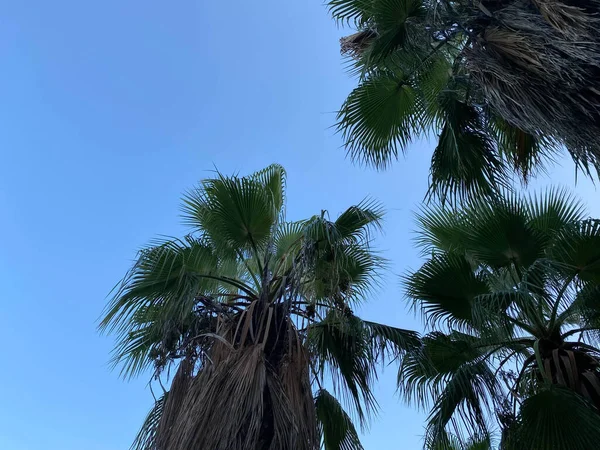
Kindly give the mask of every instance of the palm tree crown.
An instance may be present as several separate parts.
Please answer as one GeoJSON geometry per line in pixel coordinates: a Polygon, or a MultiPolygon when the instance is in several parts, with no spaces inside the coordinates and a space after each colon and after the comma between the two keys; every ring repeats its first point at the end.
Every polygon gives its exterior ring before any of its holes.
{"type": "Polygon", "coordinates": [[[101,327],[119,336],[113,362],[122,365],[125,376],[132,376],[150,368],[158,381],[174,370],[170,388],[157,400],[132,447],[138,450],[218,450],[317,449],[323,444],[326,449],[361,449],[352,416],[362,423],[376,406],[371,389],[378,361],[418,343],[417,334],[358,319],[351,308],[365,296],[377,277],[384,261],[369,248],[370,233],[380,225],[382,210],[375,202],[364,202],[348,209],[332,222],[325,212],[295,223],[285,221],[285,171],[276,164],[247,177],[227,177],[220,175],[204,181],[184,198],[184,218],[193,230],[187,237],[159,242],[141,251],[138,259],[109,304],[101,327]],[[336,396],[343,393],[346,401],[340,402],[336,396]]]}
{"type": "Polygon", "coordinates": [[[419,232],[417,241],[427,259],[421,268],[407,275],[405,281],[409,302],[424,315],[428,329],[419,346],[408,352],[403,359],[399,373],[399,390],[408,401],[430,409],[426,441],[442,445],[448,442],[448,433],[490,437],[498,426],[502,431],[501,448],[511,450],[577,450],[596,448],[600,436],[600,221],[586,218],[583,207],[565,192],[553,189],[544,195],[525,198],[509,195],[492,202],[474,201],[459,209],[432,207],[418,215],[419,232]]]}
{"type": "Polygon", "coordinates": [[[431,161],[431,193],[442,198],[455,194],[487,194],[508,183],[512,171],[526,179],[534,169],[540,169],[544,160],[565,146],[579,167],[588,174],[600,168],[600,26],[600,4],[595,0],[575,3],[569,0],[548,1],[528,0],[327,0],[334,19],[355,25],[359,32],[342,39],[342,52],[350,57],[350,67],[361,76],[359,85],[348,97],[339,112],[337,125],[352,157],[379,167],[386,165],[413,140],[433,132],[440,134],[431,161]]]}

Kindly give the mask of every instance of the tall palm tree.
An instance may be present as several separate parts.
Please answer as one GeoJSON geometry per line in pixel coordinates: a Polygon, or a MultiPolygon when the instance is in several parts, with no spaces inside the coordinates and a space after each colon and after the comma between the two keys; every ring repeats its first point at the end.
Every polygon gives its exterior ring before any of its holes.
{"type": "Polygon", "coordinates": [[[597,448],[600,437],[600,221],[587,218],[581,204],[563,191],[552,190],[543,195],[526,198],[509,195],[494,201],[474,201],[459,209],[436,206],[422,211],[418,216],[419,231],[417,241],[427,259],[420,269],[406,274],[405,281],[409,303],[423,314],[428,331],[419,345],[403,357],[399,373],[399,390],[407,401],[428,409],[427,442],[441,445],[448,441],[447,434],[489,436],[499,427],[502,437],[501,448],[509,450],[579,450],[597,448]]]}
{"type": "Polygon", "coordinates": [[[144,249],[109,304],[100,328],[117,333],[118,339],[113,362],[122,365],[125,376],[133,376],[151,368],[155,381],[174,373],[169,390],[157,399],[134,443],[134,450],[217,450],[318,449],[322,444],[328,449],[362,449],[352,417],[363,423],[376,405],[371,389],[377,364],[386,357],[395,357],[404,349],[419,342],[415,333],[359,319],[352,310],[376,280],[383,261],[370,247],[370,233],[380,225],[382,210],[377,204],[367,201],[346,210],[334,221],[330,221],[325,211],[308,219],[295,222],[285,221],[285,171],[276,164],[247,177],[216,175],[185,196],[183,209],[185,221],[193,231],[182,239],[164,240],[144,249]]]}
{"type": "Polygon", "coordinates": [[[600,166],[600,2],[562,0],[328,0],[329,9],[337,21],[355,26],[357,33],[342,39],[342,52],[350,57],[350,66],[360,77],[359,85],[348,97],[339,112],[337,125],[352,157],[379,167],[387,165],[414,139],[436,133],[438,138],[431,162],[431,193],[442,198],[455,194],[487,194],[508,183],[511,173],[518,173],[525,179],[565,146],[579,168],[591,176],[600,166]]]}

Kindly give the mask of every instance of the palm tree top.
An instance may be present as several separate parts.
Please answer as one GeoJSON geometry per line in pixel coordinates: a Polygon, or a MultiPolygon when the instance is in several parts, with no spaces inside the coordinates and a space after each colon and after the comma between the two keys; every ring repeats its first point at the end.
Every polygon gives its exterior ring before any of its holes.
{"type": "Polygon", "coordinates": [[[432,137],[437,141],[431,160],[431,195],[438,198],[487,195],[509,185],[513,173],[526,180],[541,170],[566,148],[577,166],[588,175],[595,174],[600,167],[600,90],[598,63],[600,59],[599,4],[594,1],[576,5],[563,1],[548,3],[526,0],[491,1],[401,0],[330,0],[326,3],[337,22],[357,28],[357,32],[341,40],[342,52],[349,57],[348,66],[359,78],[359,84],[349,95],[339,111],[337,127],[351,156],[356,160],[381,168],[387,166],[415,140],[432,137]]]}
{"type": "Polygon", "coordinates": [[[371,247],[371,234],[379,228],[384,212],[379,204],[369,199],[347,209],[332,221],[324,211],[304,220],[287,222],[285,211],[285,170],[276,164],[245,177],[217,174],[186,194],[183,200],[183,216],[192,233],[184,237],[157,242],[141,251],[135,264],[115,291],[100,328],[115,333],[118,339],[113,361],[127,377],[150,371],[154,380],[170,379],[170,388],[150,412],[133,447],[137,450],[234,449],[292,448],[312,450],[324,442],[328,450],[362,449],[354,423],[364,424],[377,407],[372,391],[377,365],[386,357],[394,358],[418,340],[416,333],[359,319],[352,310],[357,303],[364,300],[377,281],[385,262],[371,247]]]}
{"type": "Polygon", "coordinates": [[[420,269],[408,273],[404,279],[409,304],[423,314],[428,332],[421,340],[421,344],[403,358],[399,374],[399,388],[405,399],[429,410],[427,437],[431,442],[445,444],[449,432],[464,440],[464,435],[491,436],[496,429],[502,431],[501,449],[594,449],[600,435],[600,343],[598,339],[600,327],[600,221],[588,218],[582,205],[564,190],[553,189],[539,196],[525,197],[509,194],[491,201],[472,201],[459,208],[432,205],[417,216],[419,231],[415,240],[427,258],[420,269]]]}

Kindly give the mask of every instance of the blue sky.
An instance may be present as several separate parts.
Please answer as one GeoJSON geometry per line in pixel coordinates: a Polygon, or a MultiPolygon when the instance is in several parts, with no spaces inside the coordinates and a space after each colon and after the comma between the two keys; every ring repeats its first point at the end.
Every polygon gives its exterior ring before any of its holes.
{"type": "MultiPolygon", "coordinates": [[[[27,2],[5,2],[0,9],[0,153],[0,237],[0,280],[3,284],[0,332],[4,358],[0,378],[3,391],[0,413],[0,448],[14,450],[126,450],[152,401],[144,378],[126,383],[107,367],[112,338],[99,336],[95,327],[109,291],[129,267],[137,249],[159,234],[176,235],[185,232],[178,219],[180,195],[216,166],[221,171],[247,173],[278,161],[288,170],[288,214],[291,219],[303,218],[326,209],[334,214],[370,195],[380,200],[389,208],[384,235],[377,244],[394,263],[383,287],[362,310],[363,316],[402,327],[418,327],[419,322],[405,309],[397,274],[420,264],[411,242],[412,216],[426,190],[431,144],[416,143],[404,159],[384,174],[357,167],[345,158],[339,137],[331,130],[335,110],[355,83],[343,70],[337,44],[341,35],[320,1],[277,0],[217,2],[137,0],[92,2],[31,0],[27,2]]],[[[385,371],[377,390],[382,412],[363,437],[366,449],[419,448],[423,416],[402,404],[394,394],[394,371],[385,371]]],[[[539,183],[574,184],[574,168],[567,162],[539,183]]],[[[599,213],[596,191],[588,181],[581,179],[576,191],[599,213]]]]}

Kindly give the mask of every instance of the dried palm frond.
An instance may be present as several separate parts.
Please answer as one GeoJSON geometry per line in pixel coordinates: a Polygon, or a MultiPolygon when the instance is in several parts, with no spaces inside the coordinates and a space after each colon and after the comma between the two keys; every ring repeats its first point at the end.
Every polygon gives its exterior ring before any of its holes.
{"type": "Polygon", "coordinates": [[[219,364],[210,364],[194,379],[193,384],[181,407],[180,419],[171,434],[168,450],[182,450],[192,448],[200,450],[275,449],[288,448],[312,450],[318,448],[317,429],[304,348],[297,342],[289,345],[289,351],[277,367],[266,358],[265,342],[236,348],[225,344],[216,345],[212,355],[219,364]]]}
{"type": "Polygon", "coordinates": [[[372,43],[377,36],[377,32],[371,29],[366,29],[368,30],[361,31],[349,36],[343,37],[340,40],[341,51],[342,55],[347,55],[354,58],[360,57],[363,53],[372,43]]]}
{"type": "Polygon", "coordinates": [[[188,393],[193,378],[195,362],[193,358],[185,358],[180,364],[175,376],[174,376],[163,410],[157,431],[157,436],[156,449],[166,449],[170,440],[171,434],[174,424],[176,424],[180,416],[180,412],[185,398],[188,393]]]}

